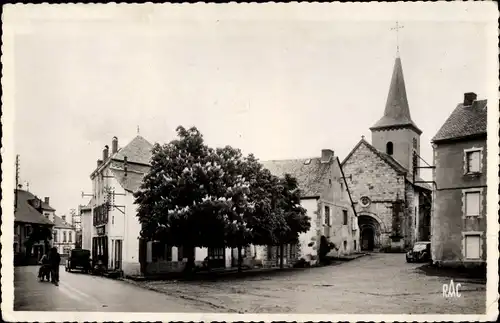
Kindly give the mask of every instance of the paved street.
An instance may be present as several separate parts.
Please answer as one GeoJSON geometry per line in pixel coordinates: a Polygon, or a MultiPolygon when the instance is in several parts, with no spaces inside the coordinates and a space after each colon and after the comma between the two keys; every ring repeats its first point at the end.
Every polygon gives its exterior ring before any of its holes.
{"type": "Polygon", "coordinates": [[[454,280],[461,283],[461,298],[443,298],[442,285],[451,281],[446,277],[427,276],[417,269],[422,264],[406,264],[403,254],[372,254],[356,260],[333,266],[292,271],[277,272],[242,278],[226,277],[217,281],[162,281],[131,283],[76,273],[67,273],[61,269],[61,283],[57,287],[49,283],[38,282],[36,277],[37,267],[16,267],[15,272],[15,310],[84,311],[176,312],[194,312],[287,313],[336,313],[365,314],[369,313],[386,314],[423,314],[446,313],[460,314],[485,313],[485,285],[466,280],[454,280]]]}
{"type": "Polygon", "coordinates": [[[209,303],[239,312],[260,313],[291,313],[382,314],[431,314],[438,313],[469,314],[485,312],[486,285],[461,281],[461,298],[445,299],[442,294],[442,284],[451,282],[449,278],[427,276],[417,269],[421,264],[407,264],[403,254],[373,254],[340,265],[287,272],[282,272],[241,279],[228,279],[216,281],[192,282],[154,282],[140,283],[156,290],[160,290],[170,295],[181,295],[209,303]]]}
{"type": "Polygon", "coordinates": [[[215,312],[214,307],[201,303],[190,301],[148,290],[123,282],[106,278],[76,273],[67,273],[62,266],[60,272],[60,285],[56,286],[48,282],[39,282],[37,278],[38,266],[28,266],[26,267],[16,267],[14,282],[15,291],[14,310],[19,311],[99,311],[124,312],[215,312]]]}

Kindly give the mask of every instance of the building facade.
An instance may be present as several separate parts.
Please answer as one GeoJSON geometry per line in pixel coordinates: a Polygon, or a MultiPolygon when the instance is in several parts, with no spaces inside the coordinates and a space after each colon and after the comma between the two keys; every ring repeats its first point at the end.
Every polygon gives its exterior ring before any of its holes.
{"type": "MultiPolygon", "coordinates": [[[[84,246],[87,248],[90,230],[90,248],[92,252],[92,259],[102,261],[109,269],[122,271],[126,274],[140,274],[139,251],[139,239],[141,227],[137,217],[137,207],[134,203],[133,193],[138,190],[144,175],[149,171],[152,145],[145,139],[138,135],[123,148],[118,149],[118,140],[115,136],[112,141],[112,150],[106,145],[103,151],[102,159],[97,161],[97,167],[90,176],[93,183],[93,196],[90,203],[92,224],[89,229],[88,218],[82,219],[83,239],[84,246]]],[[[88,209],[84,208],[82,217],[88,217],[88,209]]]]}
{"type": "Polygon", "coordinates": [[[48,204],[48,200],[43,201],[31,193],[18,188],[15,192],[16,205],[14,215],[14,240],[13,244],[14,254],[14,265],[31,264],[36,264],[43,254],[47,252],[52,245],[52,233],[54,225],[44,214],[56,211],[48,204]]]}
{"type": "MultiPolygon", "coordinates": [[[[299,187],[301,194],[301,206],[305,208],[311,221],[311,227],[309,231],[300,234],[298,245],[286,245],[283,252],[284,264],[291,265],[299,259],[303,259],[312,264],[317,262],[319,243],[322,236],[335,245],[329,256],[338,256],[350,254],[359,251],[359,232],[356,214],[351,200],[348,186],[339,161],[332,150],[324,149],[320,158],[267,161],[262,162],[263,166],[269,170],[273,175],[281,177],[288,173],[298,180],[299,187]]],[[[281,257],[279,246],[255,246],[253,258],[262,260],[264,266],[278,266],[281,257]]]]}
{"type": "Polygon", "coordinates": [[[53,234],[53,246],[57,248],[57,250],[62,257],[68,257],[71,251],[71,250],[75,249],[77,236],[76,235],[76,231],[74,227],[66,221],[66,216],[64,215],[60,216],[53,214],[48,217],[54,223],[53,234]]]}
{"type": "Polygon", "coordinates": [[[432,258],[435,263],[446,266],[471,266],[484,265],[486,261],[486,233],[487,215],[486,211],[487,195],[487,180],[486,176],[487,168],[487,100],[477,100],[476,93],[465,93],[463,102],[459,104],[446,121],[433,139],[434,161],[434,179],[436,186],[433,211],[432,238],[432,258]]]}
{"type": "Polygon", "coordinates": [[[417,241],[430,240],[430,221],[432,190],[431,186],[423,181],[419,176],[420,156],[420,136],[422,132],[416,125],[411,118],[400,57],[396,57],[395,63],[384,113],[381,119],[371,128],[372,138],[371,144],[363,137],[343,161],[342,165],[354,203],[358,217],[358,224],[360,228],[361,249],[369,251],[402,251],[410,247],[417,241]]]}

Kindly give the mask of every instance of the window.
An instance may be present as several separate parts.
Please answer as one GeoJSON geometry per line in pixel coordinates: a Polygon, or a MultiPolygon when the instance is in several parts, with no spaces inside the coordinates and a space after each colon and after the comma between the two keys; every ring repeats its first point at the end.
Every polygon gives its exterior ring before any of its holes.
{"type": "Polygon", "coordinates": [[[416,149],[417,149],[418,143],[417,144],[417,139],[415,138],[413,138],[413,148],[416,149]]]}
{"type": "Polygon", "coordinates": [[[58,242],[58,238],[57,231],[54,231],[53,234],[54,242],[58,242]]]}
{"type": "Polygon", "coordinates": [[[67,241],[66,237],[66,233],[67,232],[63,231],[63,242],[66,242],[67,241]]]}
{"type": "Polygon", "coordinates": [[[480,240],[481,238],[479,234],[476,234],[472,235],[465,235],[465,246],[464,255],[466,259],[480,259],[481,257],[480,246],[481,248],[480,240]]]}
{"type": "Polygon", "coordinates": [[[72,233],[70,230],[68,233],[68,242],[72,242],[72,233]]]}
{"type": "Polygon", "coordinates": [[[347,210],[343,210],[343,225],[347,225],[348,223],[348,214],[347,210]]]}
{"type": "Polygon", "coordinates": [[[343,243],[344,251],[348,250],[347,249],[347,241],[344,241],[343,243]]]}
{"type": "Polygon", "coordinates": [[[465,215],[468,216],[479,216],[480,214],[480,192],[466,192],[465,195],[465,215]]]}
{"type": "Polygon", "coordinates": [[[467,151],[466,154],[466,172],[467,174],[472,173],[477,173],[481,171],[480,166],[481,157],[481,153],[480,149],[475,151],[467,151]]]}
{"type": "Polygon", "coordinates": [[[330,208],[329,206],[325,206],[325,225],[330,226],[330,208]]]}
{"type": "Polygon", "coordinates": [[[388,142],[386,145],[386,152],[388,155],[392,155],[393,153],[393,144],[392,142],[388,142]]]}
{"type": "Polygon", "coordinates": [[[356,251],[356,246],[357,248],[356,244],[356,240],[353,241],[354,251],[356,251]]]}

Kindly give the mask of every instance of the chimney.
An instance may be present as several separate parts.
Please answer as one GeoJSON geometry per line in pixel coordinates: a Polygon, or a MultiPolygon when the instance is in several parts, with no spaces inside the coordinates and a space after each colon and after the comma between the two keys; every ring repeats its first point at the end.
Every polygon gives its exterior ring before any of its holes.
{"type": "Polygon", "coordinates": [[[103,161],[106,161],[108,159],[109,153],[109,146],[107,145],[105,145],[105,148],[103,150],[103,161]]]}
{"type": "Polygon", "coordinates": [[[66,222],[66,217],[67,216],[63,215],[61,217],[64,222],[66,222]]]}
{"type": "Polygon", "coordinates": [[[464,94],[464,98],[463,105],[466,106],[471,106],[473,102],[477,99],[477,95],[476,94],[472,92],[469,92],[464,94]]]}
{"type": "Polygon", "coordinates": [[[97,162],[97,167],[101,166],[103,162],[102,160],[98,159],[97,162]]]}
{"type": "Polygon", "coordinates": [[[51,204],[48,202],[50,201],[49,197],[45,197],[44,200],[44,201],[47,205],[51,204]]]}
{"type": "Polygon", "coordinates": [[[322,149],[321,162],[322,163],[329,163],[333,159],[334,153],[332,150],[328,149],[322,149]]]}
{"type": "Polygon", "coordinates": [[[112,140],[112,149],[111,153],[113,154],[117,152],[118,148],[118,139],[115,135],[112,140]]]}

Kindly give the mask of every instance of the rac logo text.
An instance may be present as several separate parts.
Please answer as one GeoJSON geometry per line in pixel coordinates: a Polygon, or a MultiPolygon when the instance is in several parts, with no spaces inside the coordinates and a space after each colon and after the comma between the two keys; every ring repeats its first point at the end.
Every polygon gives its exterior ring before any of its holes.
{"type": "Polygon", "coordinates": [[[459,291],[461,287],[461,284],[459,283],[455,284],[452,279],[449,284],[443,284],[442,289],[443,297],[446,298],[460,298],[461,296],[460,292],[459,291]]]}

